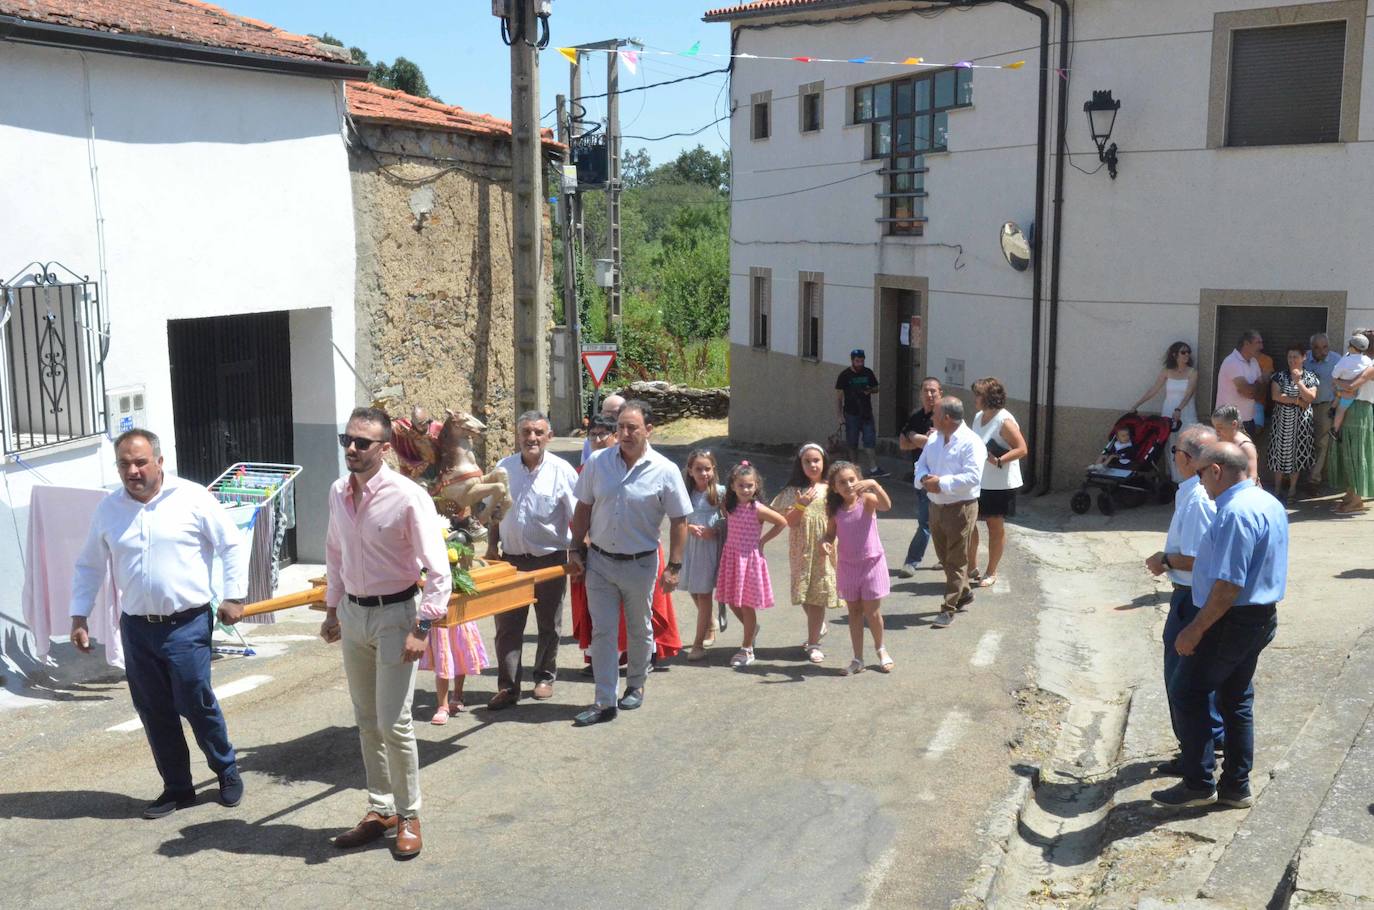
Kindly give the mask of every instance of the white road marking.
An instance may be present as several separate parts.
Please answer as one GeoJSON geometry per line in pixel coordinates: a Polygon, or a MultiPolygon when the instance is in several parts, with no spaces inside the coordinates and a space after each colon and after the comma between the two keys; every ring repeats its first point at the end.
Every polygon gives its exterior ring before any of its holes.
{"type": "MultiPolygon", "coordinates": [[[[222,701],[227,698],[250,691],[270,681],[273,677],[266,675],[250,675],[226,684],[213,690],[217,700],[222,701]]],[[[107,728],[107,732],[123,733],[136,731],[142,728],[141,719],[135,719],[107,728]]]]}
{"type": "Polygon", "coordinates": [[[986,667],[993,664],[999,651],[1002,635],[1000,631],[990,630],[981,637],[970,660],[970,664],[975,667],[986,667]]]}
{"type": "Polygon", "coordinates": [[[1002,595],[1011,594],[1011,587],[1009,581],[1004,577],[999,577],[991,587],[992,593],[1002,595]]]}
{"type": "Polygon", "coordinates": [[[928,761],[937,759],[956,745],[970,724],[970,717],[965,713],[957,709],[953,709],[947,713],[927,747],[924,756],[928,761]]]}

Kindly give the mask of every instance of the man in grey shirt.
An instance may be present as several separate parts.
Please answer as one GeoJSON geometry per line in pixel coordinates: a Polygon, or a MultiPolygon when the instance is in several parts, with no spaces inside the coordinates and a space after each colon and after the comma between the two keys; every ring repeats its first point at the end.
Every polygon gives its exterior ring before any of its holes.
{"type": "Polygon", "coordinates": [[[631,399],[619,411],[616,445],[595,453],[583,468],[574,491],[578,501],[572,521],[572,539],[579,546],[569,554],[572,577],[585,575],[589,610],[593,627],[591,655],[595,681],[595,704],[574,719],[579,727],[614,720],[618,707],[629,710],[641,707],[653,644],[651,601],[657,576],[660,526],[665,516],[670,519],[669,555],[661,578],[664,592],[671,592],[677,585],[686,538],[686,519],[693,507],[678,467],[649,446],[654,420],[649,404],[631,399]],[[627,686],[623,697],[616,701],[618,662],[617,632],[623,603],[628,655],[627,686]]]}

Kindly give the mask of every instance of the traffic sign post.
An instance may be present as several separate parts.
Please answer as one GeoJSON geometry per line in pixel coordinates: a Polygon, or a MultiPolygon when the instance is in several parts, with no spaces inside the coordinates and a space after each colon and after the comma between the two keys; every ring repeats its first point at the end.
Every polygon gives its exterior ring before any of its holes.
{"type": "Polygon", "coordinates": [[[619,345],[612,343],[586,343],[581,346],[581,359],[591,378],[595,390],[593,416],[600,412],[601,398],[600,389],[616,359],[619,345]]]}

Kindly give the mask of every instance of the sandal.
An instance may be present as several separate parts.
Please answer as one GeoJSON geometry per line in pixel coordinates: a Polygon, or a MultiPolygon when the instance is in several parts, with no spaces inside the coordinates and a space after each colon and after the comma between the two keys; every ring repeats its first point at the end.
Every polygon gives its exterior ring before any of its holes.
{"type": "Polygon", "coordinates": [[[894,662],[885,648],[879,648],[877,653],[880,661],[879,666],[880,671],[884,673],[890,673],[894,666],[894,662]]]}
{"type": "Polygon", "coordinates": [[[997,578],[996,574],[990,574],[988,575],[979,577],[976,581],[975,587],[984,588],[992,587],[996,582],[997,578]]]}
{"type": "Polygon", "coordinates": [[[983,577],[978,569],[974,568],[969,570],[967,578],[968,577],[969,582],[977,582],[983,577]]]}
{"type": "Polygon", "coordinates": [[[460,700],[450,700],[448,704],[448,711],[450,715],[460,713],[465,711],[465,704],[460,700]]]}
{"type": "Polygon", "coordinates": [[[688,661],[700,661],[705,659],[707,655],[706,650],[703,646],[693,646],[689,652],[687,657],[688,661]]]}
{"type": "Polygon", "coordinates": [[[824,655],[818,645],[808,643],[803,646],[803,650],[809,662],[816,664],[822,663],[824,659],[824,655]]]}
{"type": "Polygon", "coordinates": [[[731,667],[738,669],[749,666],[755,662],[754,652],[752,648],[742,648],[731,658],[731,667]]]}
{"type": "Polygon", "coordinates": [[[865,667],[862,661],[858,658],[853,658],[846,669],[846,675],[855,675],[864,671],[865,667]]]}
{"type": "Polygon", "coordinates": [[[450,714],[447,706],[439,706],[435,711],[430,722],[432,725],[441,726],[446,724],[449,720],[450,714]]]}

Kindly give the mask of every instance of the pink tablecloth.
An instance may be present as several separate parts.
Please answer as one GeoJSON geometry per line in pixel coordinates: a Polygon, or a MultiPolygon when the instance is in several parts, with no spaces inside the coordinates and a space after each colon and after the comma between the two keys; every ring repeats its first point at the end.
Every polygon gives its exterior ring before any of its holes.
{"type": "MultiPolygon", "coordinates": [[[[49,654],[52,636],[69,636],[71,625],[69,610],[72,588],[73,569],[88,532],[95,509],[107,493],[102,490],[43,485],[34,487],[31,495],[22,602],[23,615],[34,636],[37,655],[41,660],[49,654]]],[[[88,621],[93,638],[103,644],[106,661],[113,666],[124,668],[120,638],[118,595],[111,578],[107,577],[88,621]]]]}

